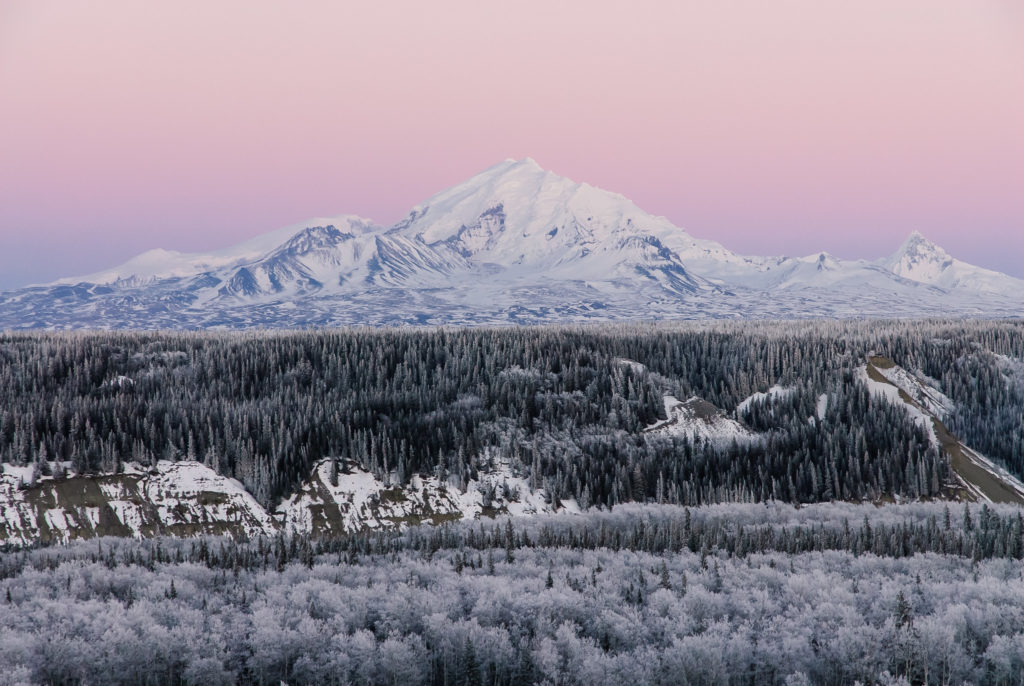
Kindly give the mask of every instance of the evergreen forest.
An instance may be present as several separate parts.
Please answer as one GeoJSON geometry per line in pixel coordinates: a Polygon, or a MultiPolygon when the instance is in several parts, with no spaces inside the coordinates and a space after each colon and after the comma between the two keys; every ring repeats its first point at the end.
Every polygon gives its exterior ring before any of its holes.
{"type": "Polygon", "coordinates": [[[870,353],[883,353],[951,397],[955,408],[944,420],[962,440],[1018,476],[1024,475],[1024,325],[1017,322],[879,322],[871,321],[648,325],[412,330],[362,329],[276,333],[37,333],[0,335],[0,462],[84,474],[117,472],[126,461],[198,460],[239,481],[267,507],[294,491],[320,458],[349,459],[376,475],[405,483],[416,473],[441,475],[456,486],[464,485],[491,460],[502,458],[554,500],[573,497],[583,508],[641,501],[693,505],[722,502],[873,500],[895,495],[913,498],[940,496],[949,480],[948,458],[930,445],[926,433],[900,407],[871,395],[855,373],[870,353]],[[664,395],[706,400],[759,434],[763,440],[715,444],[690,435],[644,433],[644,429],[665,417],[664,395]],[[788,390],[779,395],[741,402],[774,385],[788,390]],[[816,422],[816,404],[827,395],[828,416],[816,422]]]}

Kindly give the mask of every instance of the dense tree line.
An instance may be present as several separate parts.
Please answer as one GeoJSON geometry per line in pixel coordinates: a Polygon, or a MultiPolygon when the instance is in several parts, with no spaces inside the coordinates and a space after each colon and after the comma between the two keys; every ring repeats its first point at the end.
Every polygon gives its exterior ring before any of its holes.
{"type": "Polygon", "coordinates": [[[429,558],[439,551],[481,552],[501,549],[506,560],[514,560],[516,550],[527,548],[558,548],[661,553],[707,553],[712,550],[732,557],[771,552],[798,554],[831,550],[896,558],[928,553],[949,554],[978,561],[989,559],[1024,559],[1024,515],[1019,508],[987,505],[911,504],[876,512],[857,505],[820,504],[797,510],[775,503],[762,509],[748,505],[722,505],[719,509],[629,505],[580,517],[487,520],[411,528],[407,530],[361,531],[319,540],[299,535],[249,539],[201,538],[184,546],[166,538],[122,544],[113,538],[96,546],[42,547],[31,554],[27,548],[11,547],[0,560],[0,580],[20,575],[27,568],[52,568],[69,560],[84,559],[113,566],[141,565],[153,570],[159,563],[202,564],[211,569],[261,571],[335,556],[337,564],[356,564],[361,556],[377,557],[412,552],[429,558]]]}
{"type": "Polygon", "coordinates": [[[1024,473],[1024,435],[1019,430],[1024,401],[1024,377],[1014,365],[1024,357],[1024,327],[1014,322],[808,322],[745,324],[425,330],[356,330],[238,334],[176,333],[0,334],[0,461],[37,465],[39,473],[68,463],[73,472],[117,471],[125,461],[198,459],[239,480],[266,505],[288,494],[307,476],[314,461],[335,455],[350,458],[375,474],[404,482],[416,473],[439,473],[461,486],[498,455],[555,499],[574,498],[585,506],[648,500],[682,504],[779,499],[791,502],[938,495],[949,479],[947,459],[931,448],[923,431],[898,408],[870,396],[853,374],[871,350],[883,352],[908,368],[924,370],[958,403],[951,424],[966,441],[1019,474],[1024,473]],[[751,404],[738,417],[765,437],[749,443],[713,446],[684,435],[654,436],[642,430],[664,416],[662,395],[699,396],[730,412],[746,397],[775,383],[793,389],[788,395],[751,404]],[[822,393],[829,397],[827,419],[815,421],[815,405],[822,393]]]}
{"type": "Polygon", "coordinates": [[[98,540],[0,555],[0,683],[219,684],[435,684],[439,686],[543,684],[881,684],[1018,683],[1024,664],[1024,584],[1021,579],[1021,513],[1016,508],[925,503],[883,507],[839,503],[794,508],[777,504],[735,504],[696,508],[633,505],[578,516],[463,523],[396,533],[363,533],[323,542],[306,538],[98,540]]]}

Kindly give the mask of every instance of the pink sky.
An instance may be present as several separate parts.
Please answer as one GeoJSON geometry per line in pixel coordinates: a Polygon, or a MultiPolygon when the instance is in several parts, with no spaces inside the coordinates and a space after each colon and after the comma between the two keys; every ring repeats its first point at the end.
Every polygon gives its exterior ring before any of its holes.
{"type": "Polygon", "coordinates": [[[186,0],[177,2],[4,0],[0,4],[0,289],[94,271],[153,247],[193,251],[217,248],[312,216],[355,213],[386,223],[398,220],[413,204],[507,157],[534,157],[544,168],[626,195],[650,213],[665,215],[695,236],[714,239],[741,253],[806,254],[825,249],[842,257],[877,257],[893,251],[911,230],[919,230],[962,259],[1024,277],[1024,14],[1020,0],[725,0],[617,3],[596,1],[275,2],[186,0]]]}

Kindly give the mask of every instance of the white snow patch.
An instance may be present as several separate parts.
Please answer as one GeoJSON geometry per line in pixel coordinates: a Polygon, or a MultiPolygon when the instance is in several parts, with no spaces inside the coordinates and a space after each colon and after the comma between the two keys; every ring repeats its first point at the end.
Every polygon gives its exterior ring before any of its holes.
{"type": "MultiPolygon", "coordinates": [[[[199,534],[205,532],[241,532],[247,535],[271,535],[283,529],[297,533],[330,533],[323,516],[331,506],[337,510],[343,531],[402,528],[413,523],[439,523],[450,520],[498,515],[525,516],[547,513],[578,513],[581,507],[571,498],[552,503],[543,488],[531,489],[527,478],[516,474],[508,463],[482,456],[477,479],[469,481],[464,490],[435,475],[414,475],[406,487],[394,486],[394,479],[380,480],[365,471],[351,467],[339,474],[337,487],[330,484],[331,462],[325,459],[316,466],[312,480],[271,514],[240,483],[194,461],[173,462],[161,461],[151,467],[126,462],[122,475],[70,476],[67,481],[93,480],[92,501],[77,505],[55,502],[55,506],[38,510],[40,499],[23,486],[33,470],[4,463],[0,469],[0,542],[26,546],[46,535],[51,540],[63,541],[95,535],[105,507],[135,538],[155,533],[199,534]]],[[[42,496],[57,501],[61,484],[45,476],[36,488],[50,490],[42,496]]]]}
{"type": "Polygon", "coordinates": [[[246,527],[251,534],[264,533],[269,534],[275,532],[275,524],[272,518],[239,481],[218,474],[210,468],[195,461],[170,462],[161,460],[156,467],[157,474],[141,481],[143,493],[148,501],[157,505],[160,512],[160,521],[166,524],[199,521],[229,522],[246,520],[246,527]],[[211,498],[208,494],[219,494],[221,498],[211,498]],[[201,494],[206,494],[206,498],[197,498],[201,494]],[[181,514],[183,506],[188,514],[181,514]]]}
{"type": "Polygon", "coordinates": [[[627,366],[635,373],[640,373],[646,371],[647,367],[641,363],[636,361],[625,358],[616,358],[616,362],[625,366],[627,366]]]}
{"type": "Polygon", "coordinates": [[[349,533],[363,529],[400,529],[415,523],[437,523],[457,519],[472,519],[491,514],[526,516],[553,512],[576,513],[581,510],[573,499],[563,499],[558,508],[548,501],[543,489],[530,489],[527,479],[513,474],[508,463],[496,462],[490,469],[480,469],[479,479],[470,481],[464,491],[434,475],[414,475],[406,487],[392,486],[354,465],[340,460],[336,486],[331,483],[332,460],[323,460],[315,467],[313,479],[279,506],[277,512],[283,518],[286,531],[307,534],[338,528],[349,533]]]}
{"type": "Polygon", "coordinates": [[[949,415],[955,407],[953,401],[939,390],[928,383],[929,379],[923,375],[913,375],[903,368],[897,365],[889,368],[883,368],[876,366],[877,371],[893,384],[906,393],[929,412],[941,419],[949,415]]]}
{"type": "Polygon", "coordinates": [[[816,404],[816,416],[818,420],[823,420],[826,416],[829,404],[829,397],[827,393],[823,393],[818,398],[816,404]]]}
{"type": "Polygon", "coordinates": [[[769,388],[767,392],[756,392],[742,401],[737,406],[737,412],[741,413],[747,411],[753,402],[770,401],[785,398],[790,396],[795,392],[795,388],[783,387],[777,384],[769,388]]]}
{"type": "Polygon", "coordinates": [[[31,465],[27,466],[17,466],[6,463],[3,463],[1,472],[4,484],[9,483],[16,487],[23,484],[27,485],[33,483],[33,468],[31,465]]]}
{"type": "Polygon", "coordinates": [[[758,435],[750,431],[738,422],[726,416],[717,408],[700,398],[692,397],[686,401],[681,401],[670,395],[666,395],[663,399],[667,419],[656,422],[645,429],[646,433],[684,436],[720,447],[727,446],[734,440],[740,443],[749,443],[759,439],[758,435]]]}
{"type": "Polygon", "coordinates": [[[91,480],[96,488],[84,490],[94,502],[71,505],[60,501],[60,484],[49,475],[38,478],[36,489],[44,489],[44,499],[52,499],[56,506],[39,511],[39,498],[29,499],[31,492],[23,487],[31,476],[32,468],[3,464],[0,475],[0,543],[28,544],[46,535],[52,540],[66,541],[73,538],[93,536],[100,526],[102,510],[105,506],[135,537],[181,524],[185,530],[242,530],[248,535],[275,533],[276,529],[273,519],[238,481],[216,474],[212,469],[196,462],[161,462],[149,469],[133,463],[125,464],[123,474],[96,476],[69,476],[68,481],[91,480]]]}

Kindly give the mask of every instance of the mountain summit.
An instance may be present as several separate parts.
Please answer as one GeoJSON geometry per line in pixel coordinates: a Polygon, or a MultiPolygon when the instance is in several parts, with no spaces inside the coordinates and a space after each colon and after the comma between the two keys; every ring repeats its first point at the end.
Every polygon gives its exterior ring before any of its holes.
{"type": "Polygon", "coordinates": [[[0,294],[0,328],[106,328],[295,327],[345,325],[457,324],[461,325],[599,320],[735,317],[840,317],[949,315],[1013,316],[1022,314],[1024,281],[961,262],[915,231],[892,256],[875,261],[844,261],[824,253],[801,258],[740,256],[714,241],[696,239],[664,218],[649,215],[625,197],[554,174],[528,159],[504,161],[415,206],[401,222],[387,228],[353,215],[309,221],[206,255],[154,249],[110,270],[0,294]]]}
{"type": "Polygon", "coordinates": [[[1020,288],[1021,281],[998,272],[971,265],[954,258],[942,248],[924,237],[921,233],[914,231],[894,254],[884,261],[884,266],[894,274],[910,280],[952,290],[961,289],[994,294],[1011,293],[1020,288]]]}
{"type": "Polygon", "coordinates": [[[954,266],[954,260],[946,251],[926,238],[919,232],[913,231],[897,251],[888,259],[887,263],[891,271],[897,275],[917,281],[928,283],[934,283],[939,280],[944,272],[954,266]]]}

